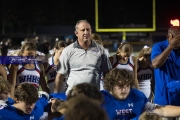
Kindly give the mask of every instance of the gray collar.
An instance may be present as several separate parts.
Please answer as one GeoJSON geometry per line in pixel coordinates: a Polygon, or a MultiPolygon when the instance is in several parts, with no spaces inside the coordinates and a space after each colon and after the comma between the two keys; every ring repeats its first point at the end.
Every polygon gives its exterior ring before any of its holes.
{"type": "MultiPolygon", "coordinates": [[[[79,44],[77,39],[74,43],[73,47],[75,48],[79,48],[82,49],[82,48],[79,44]]],[[[91,43],[89,47],[95,47],[96,45],[94,41],[92,40],[91,39],[91,43]]]]}

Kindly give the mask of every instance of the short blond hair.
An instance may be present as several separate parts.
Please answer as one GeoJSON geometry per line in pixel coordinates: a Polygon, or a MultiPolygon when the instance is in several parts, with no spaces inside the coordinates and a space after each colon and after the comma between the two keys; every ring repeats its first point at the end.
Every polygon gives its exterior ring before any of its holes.
{"type": "Polygon", "coordinates": [[[75,28],[75,32],[78,28],[78,25],[83,22],[88,23],[90,26],[90,23],[86,20],[80,20],[76,23],[75,28]]]}
{"type": "Polygon", "coordinates": [[[154,114],[147,112],[143,112],[140,116],[138,120],[162,120],[162,117],[156,114],[154,114]]]}
{"type": "Polygon", "coordinates": [[[6,80],[4,80],[4,79],[0,77],[0,94],[4,93],[5,92],[10,92],[11,87],[10,83],[6,80]]]}

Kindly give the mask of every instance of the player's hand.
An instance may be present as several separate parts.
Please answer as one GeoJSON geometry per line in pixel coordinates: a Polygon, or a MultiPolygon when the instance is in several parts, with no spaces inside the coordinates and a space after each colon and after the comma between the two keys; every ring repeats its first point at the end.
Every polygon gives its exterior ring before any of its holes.
{"type": "Polygon", "coordinates": [[[169,40],[169,44],[171,48],[176,48],[180,47],[180,35],[178,35],[170,39],[169,40]]]}

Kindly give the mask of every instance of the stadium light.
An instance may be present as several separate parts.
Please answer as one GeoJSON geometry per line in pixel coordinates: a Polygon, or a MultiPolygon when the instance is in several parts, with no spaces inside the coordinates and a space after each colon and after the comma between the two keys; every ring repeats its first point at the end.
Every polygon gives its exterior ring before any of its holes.
{"type": "Polygon", "coordinates": [[[173,20],[171,20],[170,23],[171,24],[174,26],[179,26],[179,20],[177,19],[173,20]]]}

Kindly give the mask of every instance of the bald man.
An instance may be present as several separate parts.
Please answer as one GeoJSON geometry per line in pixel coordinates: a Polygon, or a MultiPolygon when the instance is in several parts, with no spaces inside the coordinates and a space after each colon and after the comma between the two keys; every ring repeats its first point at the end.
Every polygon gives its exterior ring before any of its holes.
{"type": "Polygon", "coordinates": [[[180,27],[178,26],[171,26],[168,31],[167,40],[154,44],[151,55],[152,64],[155,69],[154,68],[155,86],[155,97],[154,101],[156,104],[163,105],[173,105],[180,106],[180,101],[179,103],[180,95],[180,50],[180,27]]]}

